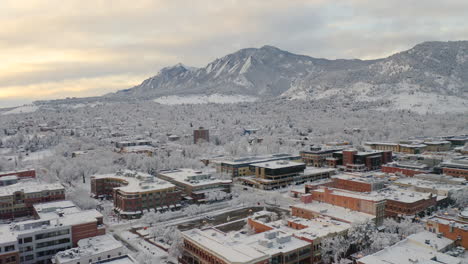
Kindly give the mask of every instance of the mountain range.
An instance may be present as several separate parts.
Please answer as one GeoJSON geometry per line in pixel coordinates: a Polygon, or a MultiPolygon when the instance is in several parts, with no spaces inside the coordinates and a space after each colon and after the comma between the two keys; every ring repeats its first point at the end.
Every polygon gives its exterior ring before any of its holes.
{"type": "MultiPolygon", "coordinates": [[[[166,96],[211,95],[215,94],[248,96],[256,98],[282,97],[292,99],[317,99],[329,97],[345,97],[360,101],[383,99],[393,100],[396,105],[405,108],[440,104],[439,108],[445,104],[467,110],[468,86],[468,41],[454,41],[452,42],[425,42],[417,45],[410,49],[382,59],[371,60],[343,59],[331,60],[294,54],[271,46],[243,49],[215,60],[203,68],[194,68],[179,64],[161,69],[158,74],[144,81],[140,85],[108,95],[112,97],[155,98],[166,96]]],[[[424,111],[428,107],[422,107],[424,111]]]]}

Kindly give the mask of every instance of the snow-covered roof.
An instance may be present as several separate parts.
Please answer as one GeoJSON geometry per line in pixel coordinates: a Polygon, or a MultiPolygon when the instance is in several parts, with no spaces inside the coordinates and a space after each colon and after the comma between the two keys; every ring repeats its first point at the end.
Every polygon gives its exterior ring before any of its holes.
{"type": "Polygon", "coordinates": [[[296,208],[299,208],[320,214],[324,216],[327,216],[331,218],[336,219],[350,223],[354,223],[361,222],[374,219],[376,216],[369,214],[351,210],[343,207],[336,206],[326,203],[322,203],[314,201],[310,203],[299,203],[292,206],[296,208]]]}
{"type": "Polygon", "coordinates": [[[50,191],[63,190],[64,188],[61,184],[57,183],[42,183],[38,181],[34,180],[29,180],[25,181],[22,181],[18,183],[7,186],[4,186],[0,188],[0,196],[8,196],[12,195],[16,192],[21,191],[25,193],[35,193],[45,191],[50,191]]]}
{"type": "Polygon", "coordinates": [[[89,257],[99,254],[119,249],[123,249],[122,243],[118,241],[110,235],[103,235],[82,239],[78,241],[78,247],[63,251],[59,252],[55,257],[55,259],[60,261],[61,263],[72,260],[78,260],[82,258],[89,257]]]}
{"type": "Polygon", "coordinates": [[[126,171],[122,173],[106,174],[94,175],[93,177],[96,179],[114,179],[122,181],[127,184],[124,186],[114,188],[126,192],[132,193],[141,192],[147,192],[175,188],[175,185],[164,180],[155,177],[151,175],[146,173],[129,171],[126,171]]]}
{"type": "Polygon", "coordinates": [[[420,179],[412,177],[408,177],[406,178],[400,178],[396,180],[393,182],[394,184],[409,185],[416,187],[426,188],[435,190],[454,191],[466,188],[466,186],[459,184],[452,184],[440,182],[436,182],[427,180],[420,179]]]}
{"type": "Polygon", "coordinates": [[[241,264],[256,263],[268,259],[272,256],[282,253],[286,253],[310,246],[310,243],[299,239],[290,235],[274,230],[252,235],[247,235],[240,232],[223,233],[215,229],[207,229],[205,230],[194,229],[182,233],[186,239],[189,240],[208,251],[229,263],[243,263],[241,264]]]}
{"type": "Polygon", "coordinates": [[[332,191],[332,194],[347,197],[354,198],[371,201],[376,201],[376,202],[386,200],[383,197],[375,195],[370,195],[365,193],[348,191],[339,189],[331,188],[319,188],[315,190],[312,191],[315,192],[320,192],[324,193],[327,189],[332,191]]]}
{"type": "Polygon", "coordinates": [[[232,165],[253,164],[264,162],[279,160],[284,159],[298,159],[302,158],[298,155],[296,155],[281,153],[276,154],[267,155],[259,156],[250,156],[234,158],[222,157],[213,159],[212,162],[217,162],[232,165]]]}
{"type": "Polygon", "coordinates": [[[210,184],[227,184],[232,183],[232,180],[227,180],[217,179],[212,177],[212,171],[208,171],[204,172],[205,171],[196,170],[188,168],[180,168],[180,169],[161,171],[159,172],[159,176],[171,182],[176,183],[180,183],[185,185],[196,186],[201,186],[210,184]]]}
{"type": "Polygon", "coordinates": [[[424,231],[424,232],[412,235],[406,239],[399,242],[392,246],[386,248],[371,255],[369,255],[358,260],[360,263],[369,264],[412,264],[416,263],[425,264],[461,264],[462,259],[438,252],[441,248],[449,243],[446,238],[437,238],[437,235],[429,232],[424,231]],[[430,240],[428,245],[425,240],[430,240]]]}
{"type": "Polygon", "coordinates": [[[278,161],[273,161],[263,162],[252,164],[252,166],[263,168],[272,169],[277,169],[293,167],[300,166],[305,166],[305,163],[301,162],[297,162],[285,160],[276,160],[278,161]]]}

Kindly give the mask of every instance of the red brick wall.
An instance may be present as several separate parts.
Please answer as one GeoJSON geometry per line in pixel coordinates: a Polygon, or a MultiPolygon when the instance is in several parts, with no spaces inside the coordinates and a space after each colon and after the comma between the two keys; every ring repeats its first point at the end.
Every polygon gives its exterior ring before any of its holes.
{"type": "Polygon", "coordinates": [[[427,226],[432,226],[433,224],[437,225],[436,230],[438,230],[438,232],[443,234],[443,236],[449,239],[456,241],[457,245],[459,245],[465,248],[465,249],[468,248],[468,230],[465,230],[455,227],[451,230],[449,225],[444,224],[435,222],[431,222],[427,224],[429,225],[427,226]]]}
{"type": "Polygon", "coordinates": [[[385,216],[390,217],[397,216],[398,214],[405,215],[414,215],[420,212],[425,210],[429,207],[431,206],[435,206],[437,202],[436,200],[436,196],[435,196],[429,199],[421,200],[420,200],[413,203],[406,203],[399,201],[386,199],[385,216]]]}
{"type": "Polygon", "coordinates": [[[344,179],[337,178],[333,178],[333,186],[334,188],[346,190],[350,191],[363,192],[371,192],[372,190],[372,185],[369,183],[362,182],[344,179]]]}
{"type": "Polygon", "coordinates": [[[425,172],[413,169],[402,168],[390,166],[385,166],[385,165],[380,169],[385,173],[400,173],[406,176],[411,177],[412,177],[417,174],[425,173],[425,172]]]}
{"type": "Polygon", "coordinates": [[[319,201],[338,206],[350,209],[356,211],[362,212],[374,215],[376,214],[374,207],[370,206],[375,201],[345,196],[337,195],[332,192],[334,191],[327,188],[324,188],[324,192],[312,191],[313,200],[319,201]]]}
{"type": "Polygon", "coordinates": [[[247,222],[250,227],[257,233],[261,233],[267,231],[274,229],[264,224],[257,221],[253,220],[250,218],[248,218],[248,222],[247,222]]]}
{"type": "Polygon", "coordinates": [[[468,170],[461,169],[447,168],[443,168],[443,173],[447,175],[449,175],[455,177],[463,177],[468,180],[468,170]]]}
{"type": "Polygon", "coordinates": [[[358,152],[354,151],[345,151],[341,152],[343,153],[343,165],[352,164],[354,163],[354,155],[358,152]]]}
{"type": "Polygon", "coordinates": [[[105,234],[105,229],[98,229],[97,223],[95,222],[91,222],[93,223],[89,223],[72,226],[72,242],[74,247],[78,246],[77,245],[77,242],[82,239],[96,236],[105,234]]]}
{"type": "Polygon", "coordinates": [[[9,253],[1,254],[0,257],[0,263],[3,264],[18,264],[20,263],[19,258],[19,252],[11,252],[13,253],[9,253]],[[13,261],[11,260],[14,259],[13,261]]]}
{"type": "Polygon", "coordinates": [[[18,171],[6,173],[0,173],[0,177],[15,175],[19,177],[20,178],[34,178],[36,177],[36,173],[34,169],[30,170],[28,170],[18,171]]]}

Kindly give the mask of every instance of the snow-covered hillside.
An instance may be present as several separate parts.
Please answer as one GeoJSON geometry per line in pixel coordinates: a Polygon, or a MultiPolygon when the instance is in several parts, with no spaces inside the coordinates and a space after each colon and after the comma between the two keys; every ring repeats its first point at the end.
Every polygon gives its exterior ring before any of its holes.
{"type": "Polygon", "coordinates": [[[29,113],[34,112],[38,110],[38,106],[34,105],[22,105],[24,106],[17,107],[13,109],[2,113],[2,115],[13,114],[29,113]]]}
{"type": "Polygon", "coordinates": [[[197,104],[216,103],[221,104],[232,103],[249,102],[253,102],[257,100],[257,98],[248,96],[236,95],[211,94],[213,95],[199,95],[177,96],[165,96],[154,99],[154,102],[167,105],[191,104],[197,104]]]}
{"type": "Polygon", "coordinates": [[[162,69],[159,73],[133,88],[124,90],[105,96],[114,100],[118,98],[150,99],[161,98],[157,101],[163,104],[162,98],[166,99],[168,104],[178,101],[186,102],[184,97],[189,96],[195,101],[212,102],[211,95],[236,95],[261,98],[282,97],[293,99],[312,99],[331,98],[335,96],[345,96],[352,102],[387,99],[395,103],[394,107],[414,110],[419,112],[436,111],[454,111],[461,112],[468,111],[466,104],[468,94],[468,41],[457,41],[455,42],[427,42],[420,44],[409,50],[378,60],[335,60],[319,59],[290,53],[271,46],[243,49],[215,60],[203,68],[193,68],[180,64],[162,69]],[[201,95],[205,99],[194,99],[196,95],[201,95]]]}

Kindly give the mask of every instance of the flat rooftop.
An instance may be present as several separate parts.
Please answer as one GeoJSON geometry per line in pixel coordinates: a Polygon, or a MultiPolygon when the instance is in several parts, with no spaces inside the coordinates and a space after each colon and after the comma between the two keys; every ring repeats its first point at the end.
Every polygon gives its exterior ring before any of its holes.
{"type": "Polygon", "coordinates": [[[63,190],[64,188],[61,184],[57,183],[43,183],[36,180],[25,180],[18,183],[7,186],[0,187],[0,196],[10,196],[14,194],[16,192],[21,191],[25,193],[35,193],[45,191],[50,191],[63,190]]]}
{"type": "Polygon", "coordinates": [[[93,177],[96,179],[116,179],[121,180],[127,182],[126,186],[117,187],[115,188],[128,193],[147,192],[172,188],[175,188],[175,185],[164,180],[155,177],[151,175],[146,173],[129,171],[125,171],[121,173],[106,174],[94,175],[93,177]]]}
{"type": "Polygon", "coordinates": [[[277,169],[293,167],[301,166],[305,166],[305,163],[301,162],[297,162],[285,160],[276,160],[278,161],[273,161],[263,162],[252,164],[252,166],[263,168],[272,169],[277,169]]]}
{"type": "Polygon", "coordinates": [[[73,260],[78,260],[82,258],[99,254],[122,248],[123,248],[122,243],[118,241],[110,235],[104,235],[88,238],[82,239],[78,241],[78,247],[59,252],[55,257],[56,260],[60,260],[61,262],[73,260]]]}
{"type": "Polygon", "coordinates": [[[393,245],[375,253],[357,260],[365,264],[412,264],[416,263],[427,264],[458,264],[462,263],[462,259],[438,252],[442,248],[438,247],[436,249],[436,245],[446,245],[450,243],[447,238],[437,238],[436,234],[425,231],[410,236],[409,237],[393,245]],[[431,244],[426,244],[424,240],[429,240],[431,244]]]}
{"type": "Polygon", "coordinates": [[[373,215],[364,213],[350,210],[349,209],[329,204],[314,201],[310,203],[304,203],[294,204],[293,207],[300,208],[317,213],[318,214],[350,223],[357,223],[366,221],[374,219],[376,217],[373,215]]]}
{"type": "Polygon", "coordinates": [[[214,162],[218,162],[231,165],[238,165],[256,163],[266,162],[275,160],[288,159],[295,158],[300,159],[301,157],[300,155],[296,155],[281,153],[277,153],[279,154],[264,155],[260,156],[252,156],[233,158],[221,157],[223,158],[217,158],[213,159],[214,162]]]}
{"type": "Polygon", "coordinates": [[[416,187],[426,188],[436,190],[454,191],[459,190],[466,188],[468,188],[464,185],[458,184],[452,184],[440,182],[436,182],[428,180],[420,179],[412,177],[407,177],[409,178],[400,178],[394,181],[393,183],[398,185],[398,184],[415,186],[416,187]]]}
{"type": "Polygon", "coordinates": [[[196,186],[200,186],[210,184],[228,184],[232,183],[232,180],[228,180],[218,179],[212,177],[212,172],[216,171],[209,171],[205,172],[188,168],[180,168],[180,169],[161,171],[160,170],[159,175],[172,179],[168,181],[178,182],[185,185],[196,186]]]}

